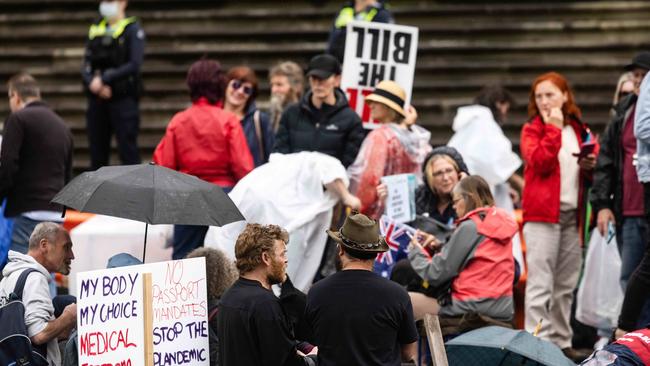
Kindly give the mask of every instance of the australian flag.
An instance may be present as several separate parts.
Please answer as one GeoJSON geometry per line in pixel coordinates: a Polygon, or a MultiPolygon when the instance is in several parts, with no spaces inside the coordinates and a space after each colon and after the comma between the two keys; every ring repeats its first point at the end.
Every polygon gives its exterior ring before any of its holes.
{"type": "Polygon", "coordinates": [[[381,253],[378,255],[374,264],[374,271],[384,277],[389,278],[394,265],[400,260],[407,257],[409,243],[416,230],[408,225],[397,223],[384,215],[379,219],[380,234],[384,236],[389,248],[387,252],[381,253]]]}

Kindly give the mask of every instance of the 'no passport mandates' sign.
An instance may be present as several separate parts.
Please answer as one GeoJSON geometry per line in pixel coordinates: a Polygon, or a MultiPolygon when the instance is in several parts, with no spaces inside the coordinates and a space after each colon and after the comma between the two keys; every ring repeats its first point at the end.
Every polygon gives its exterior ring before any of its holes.
{"type": "Polygon", "coordinates": [[[370,112],[363,99],[373,91],[374,86],[382,80],[392,80],[398,83],[406,92],[405,106],[410,104],[415,70],[418,40],[418,27],[360,21],[348,22],[341,86],[346,93],[351,107],[360,115],[366,128],[373,128],[377,126],[370,121],[370,112]]]}

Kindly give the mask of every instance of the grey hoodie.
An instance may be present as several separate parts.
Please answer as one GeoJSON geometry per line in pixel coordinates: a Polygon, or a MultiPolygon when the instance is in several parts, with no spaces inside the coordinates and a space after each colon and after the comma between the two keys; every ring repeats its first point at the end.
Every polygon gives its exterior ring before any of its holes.
{"type": "MultiPolygon", "coordinates": [[[[30,268],[37,269],[42,275],[35,273],[30,274],[27,279],[24,288],[22,300],[25,307],[25,323],[27,327],[28,336],[32,337],[37,334],[43,331],[49,321],[54,320],[54,310],[50,295],[48,282],[50,279],[50,273],[32,257],[15,251],[9,251],[8,258],[8,262],[2,272],[4,277],[0,283],[0,296],[6,296],[14,290],[18,278],[23,270],[30,268]]],[[[51,365],[61,365],[61,356],[56,337],[47,344],[47,358],[51,365]]]]}

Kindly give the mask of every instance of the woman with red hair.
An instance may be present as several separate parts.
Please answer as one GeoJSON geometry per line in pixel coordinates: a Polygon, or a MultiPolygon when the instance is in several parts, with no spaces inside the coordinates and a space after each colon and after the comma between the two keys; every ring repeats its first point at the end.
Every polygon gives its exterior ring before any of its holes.
{"type": "Polygon", "coordinates": [[[540,337],[558,345],[570,359],[577,359],[581,356],[571,347],[572,331],[570,324],[570,316],[574,290],[578,281],[582,258],[580,231],[586,219],[587,190],[595,164],[598,146],[587,146],[597,144],[588,127],[581,120],[581,111],[575,103],[573,94],[566,79],[558,73],[551,72],[538,76],[532,84],[528,109],[529,121],[524,125],[521,135],[521,153],[525,163],[523,201],[524,236],[527,246],[527,257],[528,275],[525,298],[525,328],[532,333],[541,320],[540,337]]]}

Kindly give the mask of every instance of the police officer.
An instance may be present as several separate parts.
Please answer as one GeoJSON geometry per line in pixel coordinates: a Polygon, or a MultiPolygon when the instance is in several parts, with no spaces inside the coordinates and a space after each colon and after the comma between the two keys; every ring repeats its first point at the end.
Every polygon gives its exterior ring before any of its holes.
{"type": "Polygon", "coordinates": [[[346,27],[349,22],[355,20],[384,23],[394,23],[392,15],[386,8],[383,0],[354,0],[345,4],[338,13],[331,31],[329,35],[327,53],[331,54],[337,58],[341,64],[343,62],[345,47],[346,31],[346,27]]]}
{"type": "Polygon", "coordinates": [[[97,169],[109,163],[111,135],[115,132],[121,164],[136,164],[140,163],[137,139],[140,121],[138,100],[142,87],[140,68],[144,57],[145,35],[136,17],[125,17],[125,10],[128,4],[128,0],[103,0],[100,4],[101,19],[90,27],[87,42],[82,75],[88,98],[87,117],[87,129],[92,169],[97,169]]]}

